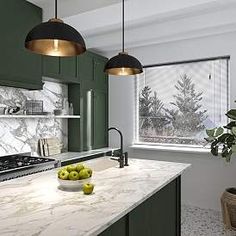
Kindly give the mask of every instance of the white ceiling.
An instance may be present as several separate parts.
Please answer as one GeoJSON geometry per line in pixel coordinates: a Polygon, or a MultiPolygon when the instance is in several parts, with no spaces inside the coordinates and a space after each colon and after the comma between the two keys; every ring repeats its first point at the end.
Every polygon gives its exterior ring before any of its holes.
{"type": "MultiPolygon", "coordinates": [[[[174,41],[187,39],[197,37],[202,37],[236,31],[236,0],[150,0],[146,1],[142,0],[126,0],[125,16],[126,48],[131,48],[174,41]]],[[[84,37],[86,42],[87,48],[92,49],[105,55],[113,51],[119,51],[121,43],[121,0],[58,0],[59,8],[59,14],[65,22],[76,28],[84,37]]],[[[36,3],[43,8],[46,19],[51,18],[53,13],[53,4],[54,0],[29,0],[36,3]]]]}
{"type": "MultiPolygon", "coordinates": [[[[58,0],[58,16],[62,18],[93,10],[108,6],[120,2],[120,0],[58,0]]],[[[54,13],[54,0],[27,0],[42,8],[44,12],[44,19],[52,18],[54,13]]]]}

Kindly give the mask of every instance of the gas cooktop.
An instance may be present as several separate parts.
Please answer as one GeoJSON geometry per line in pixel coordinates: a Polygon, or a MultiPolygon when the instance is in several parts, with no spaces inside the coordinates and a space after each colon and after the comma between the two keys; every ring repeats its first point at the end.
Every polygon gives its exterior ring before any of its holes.
{"type": "Polygon", "coordinates": [[[13,155],[5,156],[0,157],[0,181],[2,181],[26,175],[43,171],[55,168],[59,166],[60,166],[59,162],[53,159],[49,158],[40,157],[36,157],[25,155],[15,154],[17,155],[13,155]]]}

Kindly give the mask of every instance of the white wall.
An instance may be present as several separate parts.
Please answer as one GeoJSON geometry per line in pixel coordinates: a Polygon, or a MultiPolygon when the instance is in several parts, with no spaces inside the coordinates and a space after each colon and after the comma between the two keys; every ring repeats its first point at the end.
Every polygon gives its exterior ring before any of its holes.
{"type": "MultiPolygon", "coordinates": [[[[134,111],[135,107],[134,92],[134,79],[130,78],[124,78],[110,77],[110,125],[114,125],[123,131],[125,140],[125,146],[129,151],[130,156],[135,157],[171,161],[192,163],[192,168],[187,171],[183,176],[182,199],[184,203],[206,208],[216,209],[220,209],[220,196],[226,187],[236,186],[236,162],[234,159],[229,165],[220,159],[214,158],[209,154],[199,154],[141,150],[134,150],[129,148],[133,141],[134,125],[134,111]]],[[[157,64],[157,63],[179,61],[227,55],[231,56],[230,65],[230,101],[231,107],[235,107],[234,102],[236,99],[236,32],[226,34],[179,41],[169,43],[130,49],[129,53],[140,59],[144,65],[157,64]]],[[[117,144],[118,138],[112,135],[110,141],[113,145],[117,144]]],[[[107,57],[115,54],[118,52],[111,52],[107,57]]]]}

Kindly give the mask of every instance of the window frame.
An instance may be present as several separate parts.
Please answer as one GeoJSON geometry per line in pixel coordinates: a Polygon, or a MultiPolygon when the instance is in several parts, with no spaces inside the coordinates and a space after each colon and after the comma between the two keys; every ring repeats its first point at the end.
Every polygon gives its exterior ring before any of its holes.
{"type": "MultiPolygon", "coordinates": [[[[163,143],[159,143],[143,142],[139,141],[139,78],[140,77],[136,76],[134,81],[135,93],[135,101],[134,130],[134,137],[133,146],[140,147],[144,146],[147,147],[143,149],[153,149],[168,150],[168,148],[172,148],[172,151],[176,149],[176,150],[180,151],[181,149],[185,150],[186,149],[192,149],[194,153],[195,152],[199,152],[197,151],[198,149],[201,153],[203,149],[208,150],[210,149],[209,145],[207,146],[191,145],[177,144],[163,143]]],[[[190,63],[194,63],[207,61],[222,60],[226,60],[227,64],[227,87],[226,85],[227,92],[227,96],[226,94],[227,99],[226,103],[227,105],[226,109],[229,110],[230,106],[230,55],[224,55],[226,56],[208,57],[204,58],[187,60],[168,62],[160,63],[156,64],[144,65],[143,68],[149,68],[163,66],[177,65],[190,63]]],[[[229,119],[228,117],[227,121],[228,123],[229,119]]]]}

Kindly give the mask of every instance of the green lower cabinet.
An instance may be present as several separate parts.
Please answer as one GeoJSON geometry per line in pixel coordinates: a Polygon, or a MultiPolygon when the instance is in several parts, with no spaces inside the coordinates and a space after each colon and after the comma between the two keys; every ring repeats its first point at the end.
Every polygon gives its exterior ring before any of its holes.
{"type": "Polygon", "coordinates": [[[172,182],[148,199],[142,204],[129,213],[129,236],[178,236],[177,229],[178,229],[176,223],[180,224],[178,217],[177,211],[178,209],[177,204],[180,204],[177,200],[178,190],[177,184],[177,180],[172,182]]]}
{"type": "Polygon", "coordinates": [[[158,192],[149,198],[117,222],[111,226],[106,230],[99,235],[101,236],[165,236],[180,236],[180,227],[181,223],[180,216],[180,176],[158,192]]]}
{"type": "Polygon", "coordinates": [[[101,236],[128,236],[127,231],[127,219],[128,218],[124,217],[122,218],[115,223],[110,227],[100,234],[98,235],[101,236]]]}

